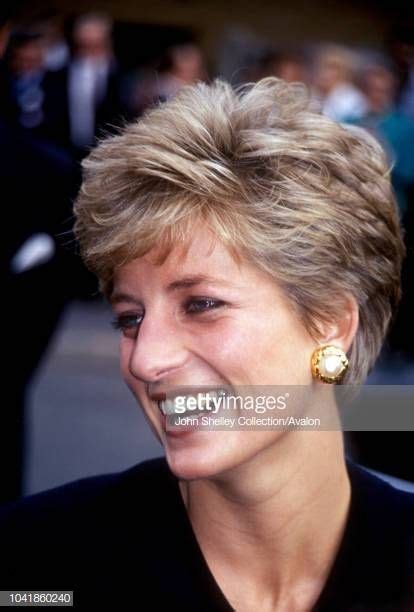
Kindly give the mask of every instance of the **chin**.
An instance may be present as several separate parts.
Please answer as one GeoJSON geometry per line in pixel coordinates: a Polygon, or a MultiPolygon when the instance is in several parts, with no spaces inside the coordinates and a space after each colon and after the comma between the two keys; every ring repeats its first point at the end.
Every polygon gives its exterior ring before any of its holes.
{"type": "Polygon", "coordinates": [[[224,457],[222,452],[215,452],[211,444],[206,443],[197,445],[184,445],[180,448],[173,448],[168,443],[165,447],[167,463],[175,476],[180,479],[187,480],[192,480],[217,476],[228,468],[229,461],[230,457],[224,457]]]}
{"type": "Polygon", "coordinates": [[[172,451],[166,448],[166,458],[170,469],[177,478],[184,480],[192,480],[211,477],[217,473],[217,467],[213,464],[216,463],[204,455],[203,457],[199,457],[199,453],[195,452],[194,449],[187,449],[179,451],[172,451]]]}
{"type": "Polygon", "coordinates": [[[214,432],[212,440],[211,432],[204,432],[200,434],[203,438],[194,439],[191,443],[165,444],[166,459],[170,469],[177,478],[185,480],[192,480],[204,478],[213,478],[221,476],[246,461],[245,453],[241,449],[233,432],[214,432]],[[229,433],[234,435],[229,438],[229,433]]]}

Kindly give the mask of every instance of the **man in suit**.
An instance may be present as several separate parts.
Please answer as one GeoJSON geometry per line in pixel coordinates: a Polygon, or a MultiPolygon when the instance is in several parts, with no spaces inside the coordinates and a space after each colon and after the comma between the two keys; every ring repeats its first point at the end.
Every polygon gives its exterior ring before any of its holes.
{"type": "Polygon", "coordinates": [[[66,67],[58,71],[46,73],[43,83],[45,97],[44,106],[45,120],[44,127],[49,138],[58,138],[61,144],[68,144],[82,157],[100,133],[101,129],[107,130],[117,123],[122,113],[119,72],[113,52],[111,35],[112,23],[105,15],[88,14],[80,17],[74,24],[72,34],[72,59],[66,67]]]}

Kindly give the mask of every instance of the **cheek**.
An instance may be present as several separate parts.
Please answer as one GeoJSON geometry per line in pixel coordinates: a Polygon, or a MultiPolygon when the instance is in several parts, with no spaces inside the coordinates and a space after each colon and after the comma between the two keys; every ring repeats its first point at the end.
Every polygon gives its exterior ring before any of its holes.
{"type": "Polygon", "coordinates": [[[311,383],[310,359],[313,348],[313,342],[303,325],[285,309],[276,310],[272,308],[258,313],[245,313],[236,320],[227,321],[227,325],[221,327],[214,340],[214,345],[210,347],[211,354],[215,354],[225,368],[227,374],[234,375],[241,384],[307,384],[311,383]]]}
{"type": "Polygon", "coordinates": [[[231,317],[218,321],[203,334],[198,336],[195,352],[205,361],[218,372],[233,382],[243,385],[256,384],[276,384],[271,374],[279,370],[286,361],[286,356],[283,349],[292,344],[293,338],[288,339],[286,327],[278,317],[268,316],[263,312],[259,313],[244,312],[235,317],[231,317]]]}
{"type": "Polygon", "coordinates": [[[310,364],[313,342],[303,325],[294,318],[288,316],[281,320],[275,322],[268,334],[266,342],[263,349],[265,357],[260,361],[267,364],[266,372],[273,377],[277,384],[298,385],[310,384],[312,379],[311,375],[310,364]]]}
{"type": "Polygon", "coordinates": [[[238,317],[227,317],[215,322],[202,334],[197,336],[197,342],[194,347],[194,351],[202,360],[207,362],[220,373],[228,377],[236,374],[240,371],[240,367],[246,354],[246,347],[250,344],[249,340],[250,334],[238,317]]]}

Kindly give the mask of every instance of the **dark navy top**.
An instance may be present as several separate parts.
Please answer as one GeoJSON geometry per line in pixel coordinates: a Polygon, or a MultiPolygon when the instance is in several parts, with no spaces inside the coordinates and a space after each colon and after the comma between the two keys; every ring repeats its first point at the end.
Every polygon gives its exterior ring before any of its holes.
{"type": "MultiPolygon", "coordinates": [[[[82,479],[40,494],[30,496],[0,509],[0,590],[74,590],[74,608],[107,605],[114,609],[177,610],[183,612],[232,611],[231,607],[209,569],[194,534],[176,480],[163,457],[141,463],[123,472],[82,479]]],[[[320,612],[414,612],[414,495],[394,488],[348,460],[347,467],[351,482],[351,501],[348,519],[336,559],[324,588],[313,611],[320,612]]]]}

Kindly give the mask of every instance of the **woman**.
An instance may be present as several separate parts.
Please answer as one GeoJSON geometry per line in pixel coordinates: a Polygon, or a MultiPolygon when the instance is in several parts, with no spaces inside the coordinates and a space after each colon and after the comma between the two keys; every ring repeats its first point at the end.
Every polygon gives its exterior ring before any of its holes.
{"type": "Polygon", "coordinates": [[[29,499],[3,511],[1,527],[7,550],[6,573],[10,586],[73,588],[75,605],[91,605],[97,601],[138,605],[149,596],[152,609],[266,611],[410,610],[413,605],[413,496],[396,490],[345,459],[340,430],[235,427],[204,430],[197,425],[174,426],[179,397],[185,402],[196,396],[197,422],[205,407],[197,393],[224,389],[227,395],[272,386],[304,390],[300,414],[311,414],[323,395],[324,410],[336,414],[334,383],[361,384],[376,359],[399,295],[399,278],[403,247],[385,156],[379,145],[360,129],[346,129],[314,110],[303,87],[268,78],[237,93],[221,81],[189,87],[97,147],[84,163],[84,182],[75,207],[77,234],[85,262],[97,275],[115,313],[115,326],[121,330],[120,357],[123,376],[164,448],[166,458],[145,462],[124,473],[83,480],[29,499]],[[53,543],[53,553],[45,562],[38,551],[53,543]],[[27,543],[23,556],[15,541],[27,543]]]}

